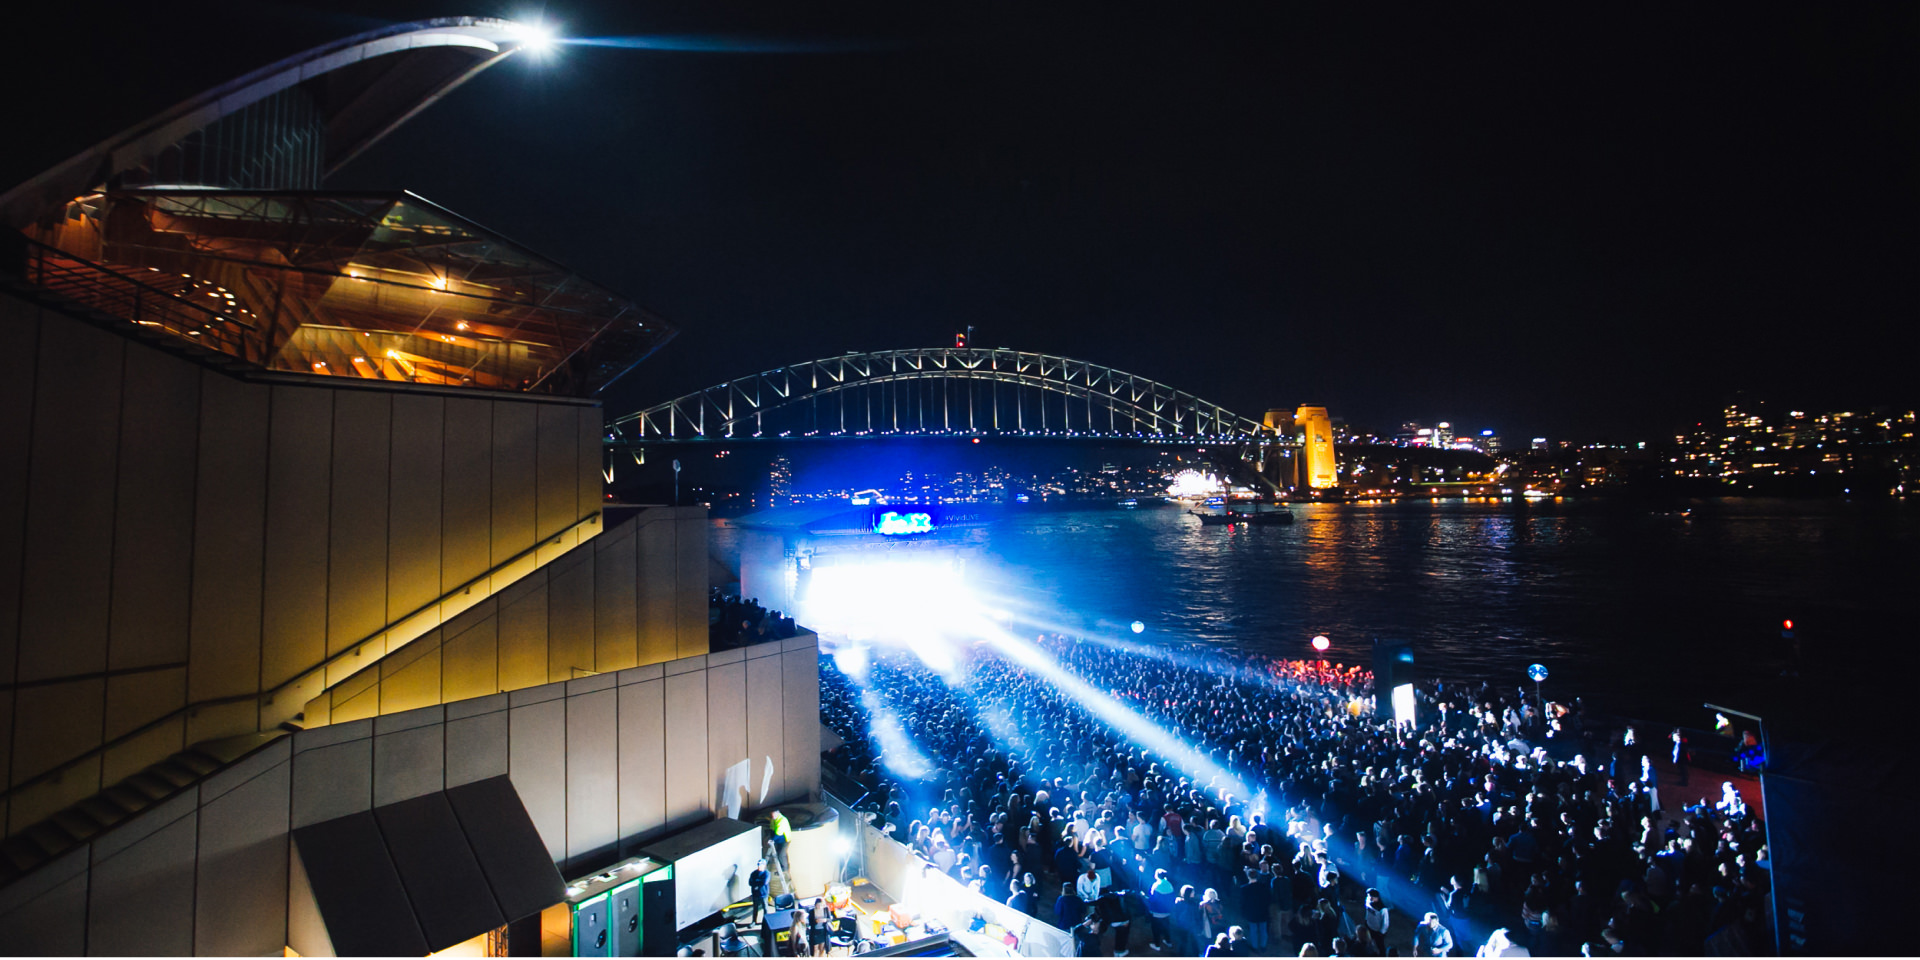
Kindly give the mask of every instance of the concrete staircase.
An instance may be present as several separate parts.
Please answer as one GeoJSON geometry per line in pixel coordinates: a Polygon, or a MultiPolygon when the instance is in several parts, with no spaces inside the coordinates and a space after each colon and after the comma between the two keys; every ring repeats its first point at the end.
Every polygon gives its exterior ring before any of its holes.
{"type": "Polygon", "coordinates": [[[94,795],[72,805],[0,842],[0,887],[4,887],[41,866],[86,843],[130,817],[197,786],[204,779],[257,749],[292,733],[288,728],[197,744],[153,764],[94,795]]]}

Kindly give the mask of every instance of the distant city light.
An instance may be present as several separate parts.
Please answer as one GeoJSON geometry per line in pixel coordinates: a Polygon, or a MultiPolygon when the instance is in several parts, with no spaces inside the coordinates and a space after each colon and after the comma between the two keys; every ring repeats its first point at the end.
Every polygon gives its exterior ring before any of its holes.
{"type": "Polygon", "coordinates": [[[1215,478],[1196,470],[1189,469],[1181,471],[1170,478],[1167,495],[1175,498],[1206,496],[1223,492],[1224,488],[1215,478]]]}
{"type": "Polygon", "coordinates": [[[1491,429],[1483,429],[1480,434],[1484,437],[1489,437],[1494,435],[1494,431],[1491,429]]]}

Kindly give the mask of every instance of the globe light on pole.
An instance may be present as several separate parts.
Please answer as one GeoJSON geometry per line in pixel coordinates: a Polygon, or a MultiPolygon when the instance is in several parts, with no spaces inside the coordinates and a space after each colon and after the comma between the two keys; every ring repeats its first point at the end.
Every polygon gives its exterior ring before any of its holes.
{"type": "Polygon", "coordinates": [[[1323,654],[1330,648],[1330,639],[1324,635],[1319,635],[1312,638],[1311,644],[1315,650],[1323,654]]]}
{"type": "Polygon", "coordinates": [[[1131,623],[1131,629],[1134,634],[1140,634],[1144,632],[1145,628],[1145,624],[1142,621],[1136,620],[1131,623]]]}
{"type": "Polygon", "coordinates": [[[1536,684],[1536,707],[1541,710],[1544,716],[1544,704],[1540,692],[1540,683],[1548,677],[1548,670],[1543,664],[1535,663],[1528,666],[1527,675],[1536,684]]]}

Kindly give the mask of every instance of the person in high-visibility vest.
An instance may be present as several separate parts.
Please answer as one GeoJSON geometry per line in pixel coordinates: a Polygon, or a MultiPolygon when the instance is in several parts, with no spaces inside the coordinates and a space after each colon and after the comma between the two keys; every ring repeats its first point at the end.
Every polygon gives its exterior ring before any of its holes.
{"type": "Polygon", "coordinates": [[[790,869],[787,850],[791,837],[791,825],[782,812],[776,810],[771,814],[770,823],[775,854],[783,872],[790,869]]]}

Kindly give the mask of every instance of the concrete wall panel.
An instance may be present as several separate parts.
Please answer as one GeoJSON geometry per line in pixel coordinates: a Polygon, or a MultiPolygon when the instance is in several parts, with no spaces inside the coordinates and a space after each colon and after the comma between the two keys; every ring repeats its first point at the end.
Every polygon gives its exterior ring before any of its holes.
{"type": "Polygon", "coordinates": [[[105,679],[95,678],[19,688],[15,692],[16,712],[14,732],[12,781],[16,783],[52,768],[62,761],[81,754],[103,741],[105,679]]]}
{"type": "MultiPolygon", "coordinates": [[[[40,320],[38,307],[13,297],[0,297],[0,332],[15,349],[0,352],[0,450],[27,451],[31,449],[40,320]]],[[[20,579],[29,479],[29,457],[17,455],[0,457],[0,685],[14,682],[19,625],[20,579]]]]}
{"type": "Polygon", "coordinates": [[[327,656],[326,633],[328,581],[329,510],[333,432],[333,390],[278,385],[272,388],[271,427],[268,455],[268,494],[263,579],[267,600],[263,613],[262,680],[268,686],[278,685],[321,663],[327,656]]]}
{"type": "Polygon", "coordinates": [[[240,383],[221,374],[202,373],[192,596],[189,699],[195,701],[256,691],[259,685],[268,423],[268,388],[240,383]]]}
{"type": "MultiPolygon", "coordinates": [[[[498,656],[497,617],[488,616],[441,644],[441,679],[444,702],[452,702],[490,694],[498,691],[498,656]]],[[[455,624],[441,629],[443,633],[452,632],[455,624]]]]}
{"type": "Polygon", "coordinates": [[[629,522],[635,526],[637,553],[637,611],[638,659],[640,664],[659,663],[676,659],[680,656],[673,572],[675,567],[677,551],[674,523],[642,515],[629,522]]]}
{"type": "Polygon", "coordinates": [[[29,477],[20,618],[19,680],[28,681],[102,671],[106,668],[120,404],[125,340],[103,331],[74,323],[47,323],[38,350],[40,374],[33,409],[33,437],[28,451],[29,477]]]}
{"type": "Polygon", "coordinates": [[[287,941],[286,912],[290,839],[289,792],[293,781],[290,765],[282,763],[201,807],[195,917],[195,954],[218,956],[261,956],[281,952],[287,941]]]}
{"type": "Polygon", "coordinates": [[[445,400],[438,397],[401,394],[394,396],[390,488],[388,589],[386,621],[390,623],[400,620],[441,596],[441,542],[445,400]]]}
{"type": "MultiPolygon", "coordinates": [[[[293,782],[292,829],[371,809],[373,797],[373,746],[371,737],[361,734],[355,739],[297,752],[293,759],[293,782]]],[[[358,720],[354,730],[371,730],[371,720],[358,720]]]]}
{"type": "Polygon", "coordinates": [[[648,680],[619,687],[619,812],[621,837],[629,841],[660,829],[666,821],[666,756],[667,734],[663,680],[648,680]]]}
{"type": "Polygon", "coordinates": [[[442,551],[441,594],[449,592],[491,568],[491,536],[492,402],[479,399],[456,398],[445,401],[442,518],[442,551]]]}
{"type": "Polygon", "coordinates": [[[65,854],[26,877],[0,890],[0,942],[10,956],[79,956],[85,953],[89,849],[83,846],[65,854]]]}
{"type": "MultiPolygon", "coordinates": [[[[714,811],[723,809],[717,785],[727,768],[747,758],[746,701],[745,668],[742,662],[735,662],[709,667],[706,673],[708,685],[708,759],[707,768],[714,811]]],[[[751,807],[751,795],[743,799],[743,804],[751,807]]]]}
{"type": "Polygon", "coordinates": [[[805,649],[784,651],[780,657],[783,669],[783,706],[786,717],[783,730],[788,768],[786,783],[790,795],[817,791],[820,775],[819,657],[817,647],[809,646],[805,649]]]}
{"type": "Polygon", "coordinates": [[[538,406],[537,537],[552,536],[582,516],[578,506],[580,457],[578,450],[580,432],[579,421],[580,408],[560,405],[538,406]]]}
{"type": "Polygon", "coordinates": [[[714,790],[708,786],[708,682],[703,673],[696,672],[666,677],[664,681],[666,742],[666,820],[669,827],[691,824],[709,812],[714,790]]]}
{"type": "Polygon", "coordinates": [[[707,543],[708,521],[705,510],[694,508],[676,510],[675,555],[672,603],[675,609],[676,648],[678,657],[701,655],[709,651],[708,603],[709,560],[707,543]]]}
{"type": "Polygon", "coordinates": [[[595,642],[594,669],[603,673],[625,669],[638,664],[635,625],[636,558],[632,527],[629,523],[617,530],[605,533],[593,541],[595,586],[594,631],[595,642]]]}
{"type": "Polygon", "coordinates": [[[604,409],[599,407],[578,408],[578,426],[579,430],[577,478],[578,484],[578,514],[583,517],[603,507],[605,500],[605,488],[603,472],[606,455],[604,443],[604,409]]]}
{"type": "Polygon", "coordinates": [[[595,671],[595,553],[590,546],[569,553],[545,568],[549,583],[548,609],[549,613],[547,680],[557,682],[589,674],[595,671]]]}
{"type": "Polygon", "coordinates": [[[746,660],[745,708],[746,718],[746,752],[751,761],[750,785],[753,805],[761,802],[760,789],[766,778],[770,757],[772,769],[772,782],[766,795],[768,799],[785,797],[786,753],[783,729],[785,722],[783,691],[783,672],[779,655],[746,660]]]}
{"type": "Polygon", "coordinates": [[[193,954],[194,878],[198,839],[197,804],[180,804],[185,812],[149,835],[102,859],[97,848],[90,878],[87,952],[97,956],[188,956],[193,954]]]}
{"type": "Polygon", "coordinates": [[[534,545],[536,516],[536,460],[537,408],[531,404],[496,402],[493,406],[492,513],[491,557],[495,566],[534,545]]]}
{"type": "Polygon", "coordinates": [[[509,726],[509,775],[554,861],[558,864],[567,858],[566,704],[563,698],[511,708],[509,726]]]}
{"type": "Polygon", "coordinates": [[[615,853],[620,835],[618,800],[619,746],[618,691],[610,688],[568,698],[566,714],[567,730],[567,851],[570,861],[584,868],[615,853]]]}
{"type": "Polygon", "coordinates": [[[186,705],[186,670],[184,667],[111,676],[107,678],[105,723],[103,733],[104,740],[113,740],[186,705]]]}
{"type": "Polygon", "coordinates": [[[381,687],[379,712],[384,715],[442,703],[440,631],[436,629],[391,653],[379,663],[379,674],[381,687]]]}
{"type": "Polygon", "coordinates": [[[373,794],[375,806],[383,806],[442,790],[445,784],[446,726],[441,722],[395,732],[377,734],[373,741],[374,779],[373,794]]]}
{"type": "Polygon", "coordinates": [[[498,596],[499,681],[501,689],[510,690],[539,685],[548,681],[547,629],[548,625],[548,594],[545,574],[541,573],[515,584],[498,596]]]}
{"type": "Polygon", "coordinates": [[[450,788],[509,773],[508,712],[504,708],[497,711],[448,721],[446,736],[445,781],[450,788]]]}
{"type": "Polygon", "coordinates": [[[386,625],[387,547],[389,511],[392,396],[382,392],[345,390],[336,392],[335,403],[329,547],[328,654],[335,654],[381,630],[386,625]]]}
{"type": "Polygon", "coordinates": [[[199,377],[194,369],[148,347],[130,344],[126,356],[126,374],[119,443],[118,508],[115,523],[109,668],[118,669],[184,662],[188,654],[188,622],[195,482],[193,456],[197,435],[199,377]]]}

